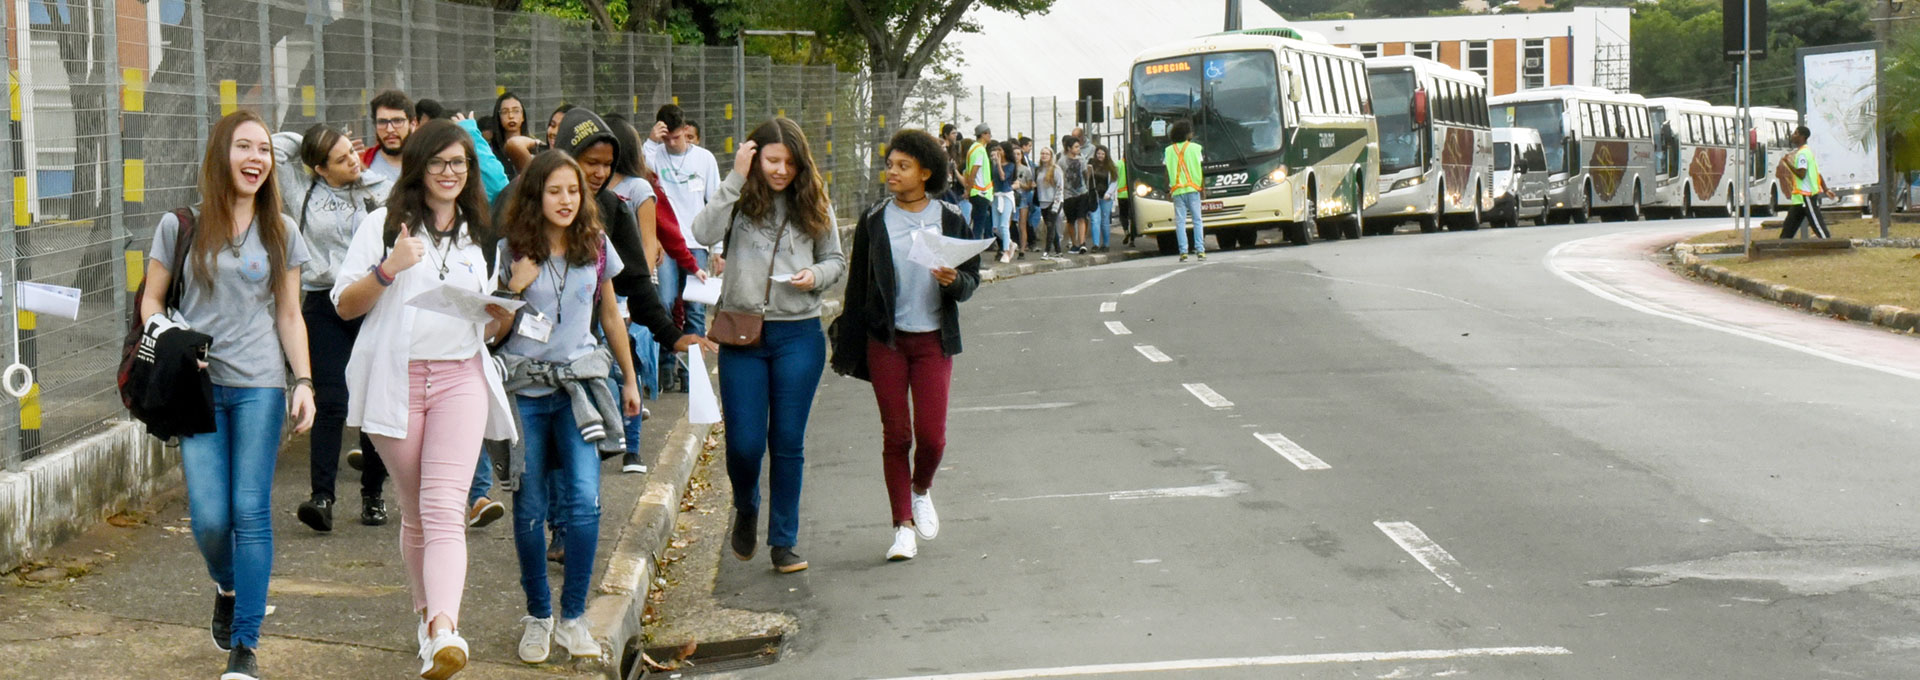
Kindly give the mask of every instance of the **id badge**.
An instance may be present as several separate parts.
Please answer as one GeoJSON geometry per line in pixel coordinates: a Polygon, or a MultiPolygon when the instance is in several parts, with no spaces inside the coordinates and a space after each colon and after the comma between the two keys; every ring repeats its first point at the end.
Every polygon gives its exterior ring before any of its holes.
{"type": "Polygon", "coordinates": [[[537,313],[523,316],[515,330],[517,334],[539,343],[545,343],[549,340],[553,327],[552,323],[542,315],[537,313]]]}
{"type": "Polygon", "coordinates": [[[686,184],[690,192],[696,195],[700,195],[704,194],[705,185],[703,176],[696,174],[689,178],[686,184]]]}

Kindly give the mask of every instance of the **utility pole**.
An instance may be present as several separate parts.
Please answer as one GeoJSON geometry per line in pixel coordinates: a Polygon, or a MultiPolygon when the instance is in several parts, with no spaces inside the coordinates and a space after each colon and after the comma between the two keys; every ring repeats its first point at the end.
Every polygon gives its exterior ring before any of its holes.
{"type": "MultiPolygon", "coordinates": [[[[1875,115],[1879,173],[1881,182],[1876,211],[1880,229],[1880,237],[1884,239],[1890,237],[1893,176],[1889,143],[1888,126],[1884,117],[1886,113],[1886,82],[1884,77],[1876,73],[1876,88],[1875,115]]],[[[1893,0],[1876,0],[1878,19],[1875,23],[1875,39],[1878,44],[1876,62],[1880,73],[1884,73],[1887,55],[1889,51],[1890,25],[1893,19],[1893,0]]]]}
{"type": "Polygon", "coordinates": [[[1237,31],[1242,29],[1242,7],[1241,0],[1226,0],[1225,5],[1225,20],[1224,31],[1237,31]]]}

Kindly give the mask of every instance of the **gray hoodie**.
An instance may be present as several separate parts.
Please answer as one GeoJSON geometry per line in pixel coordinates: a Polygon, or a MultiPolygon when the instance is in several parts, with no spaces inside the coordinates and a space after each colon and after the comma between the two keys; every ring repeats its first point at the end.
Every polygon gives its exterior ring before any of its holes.
{"type": "MultiPolygon", "coordinates": [[[[731,171],[704,210],[694,220],[692,231],[696,242],[711,247],[725,239],[730,225],[734,227],[731,245],[726,247],[726,263],[718,308],[761,313],[763,301],[771,300],[763,307],[766,321],[789,321],[819,318],[822,293],[837,284],[846,270],[837,228],[829,229],[825,239],[815,240],[798,225],[790,225],[781,236],[779,225],[787,220],[788,204],[784,193],[776,197],[772,219],[764,222],[733,214],[746,178],[731,171]],[[769,277],[776,274],[788,277],[804,268],[814,271],[814,289],[804,292],[788,283],[772,283],[769,277]],[[773,245],[778,234],[778,253],[773,245]]],[[[829,223],[834,224],[830,208],[829,223]]]]}
{"type": "Polygon", "coordinates": [[[363,173],[355,183],[345,187],[333,187],[307,169],[298,157],[303,138],[299,133],[282,132],[274,135],[272,140],[284,211],[293,218],[295,227],[303,235],[311,259],[302,270],[302,288],[306,291],[332,290],[335,278],[335,269],[344,258],[355,229],[369,212],[384,205],[393,186],[391,178],[363,173]]]}

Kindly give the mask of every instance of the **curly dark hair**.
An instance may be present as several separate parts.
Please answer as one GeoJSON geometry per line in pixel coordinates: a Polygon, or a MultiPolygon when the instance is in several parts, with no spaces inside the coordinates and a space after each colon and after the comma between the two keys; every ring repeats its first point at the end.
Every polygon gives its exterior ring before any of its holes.
{"type": "Polygon", "coordinates": [[[378,109],[385,108],[401,111],[409,120],[416,116],[416,109],[414,104],[403,91],[395,89],[387,89],[378,93],[370,100],[368,109],[370,118],[376,117],[378,109]]]}
{"type": "Polygon", "coordinates": [[[897,151],[912,158],[922,167],[930,171],[930,175],[925,184],[925,191],[929,194],[938,194],[945,191],[951,174],[948,168],[949,160],[940,140],[924,130],[914,129],[902,129],[894,135],[888,144],[889,155],[897,151]]]}
{"type": "Polygon", "coordinates": [[[596,202],[587,188],[588,184],[583,170],[574,159],[563,151],[549,150],[536,156],[518,180],[511,184],[498,231],[506,241],[510,253],[544,264],[549,258],[551,250],[547,233],[549,226],[543,210],[543,197],[548,179],[553,173],[569,171],[575,173],[581,188],[580,203],[572,223],[566,227],[566,262],[570,267],[596,263],[602,243],[602,232],[596,202]]]}
{"type": "Polygon", "coordinates": [[[790,185],[784,190],[789,202],[788,218],[815,239],[824,238],[835,226],[832,222],[831,208],[824,180],[810,151],[810,147],[799,125],[788,118],[776,117],[758,126],[747,139],[757,144],[752,166],[738,203],[740,215],[757,220],[769,219],[773,216],[775,193],[760,167],[760,157],[768,147],[778,144],[786,147],[797,168],[790,185]]]}

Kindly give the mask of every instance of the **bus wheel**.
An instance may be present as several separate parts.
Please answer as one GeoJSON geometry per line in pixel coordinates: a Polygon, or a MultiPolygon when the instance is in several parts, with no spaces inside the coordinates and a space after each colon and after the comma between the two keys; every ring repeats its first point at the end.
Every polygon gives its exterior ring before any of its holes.
{"type": "Polygon", "coordinates": [[[1683,195],[1683,201],[1679,218],[1693,218],[1699,216],[1693,205],[1693,196],[1690,185],[1682,187],[1683,195]]]}
{"type": "Polygon", "coordinates": [[[1283,227],[1287,239],[1293,246],[1307,246],[1311,241],[1311,231],[1317,227],[1311,219],[1307,221],[1289,223],[1283,227]]]}
{"type": "Polygon", "coordinates": [[[1424,214],[1416,217],[1420,232],[1424,234],[1436,233],[1440,230],[1439,219],[1437,215],[1431,214],[1424,214]]]}
{"type": "Polygon", "coordinates": [[[1591,221],[1592,215],[1592,190],[1589,184],[1584,190],[1582,196],[1583,200],[1580,206],[1570,214],[1571,222],[1577,224],[1585,224],[1591,221]]]}
{"type": "Polygon", "coordinates": [[[1644,218],[1643,202],[1641,184],[1636,183],[1634,191],[1634,196],[1633,201],[1626,214],[1626,220],[1634,222],[1642,221],[1644,218]]]}
{"type": "Polygon", "coordinates": [[[1344,238],[1351,240],[1357,240],[1367,233],[1362,213],[1357,209],[1343,221],[1341,231],[1344,238]]]}
{"type": "Polygon", "coordinates": [[[1177,248],[1177,237],[1172,233],[1161,233],[1155,235],[1158,252],[1163,255],[1171,255],[1176,254],[1177,248]]]}
{"type": "Polygon", "coordinates": [[[1240,230],[1236,229],[1228,230],[1224,229],[1219,231],[1215,232],[1216,248],[1221,251],[1233,250],[1237,247],[1240,230]]]}
{"type": "Polygon", "coordinates": [[[1481,211],[1480,190],[1476,188],[1472,205],[1472,209],[1470,213],[1461,217],[1460,230],[1473,231],[1479,229],[1483,221],[1483,216],[1481,211]]]}

